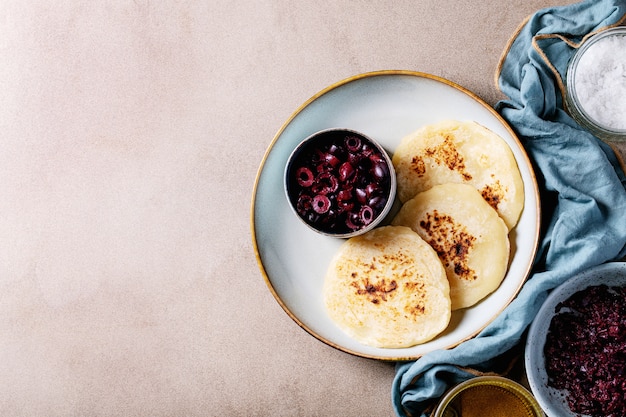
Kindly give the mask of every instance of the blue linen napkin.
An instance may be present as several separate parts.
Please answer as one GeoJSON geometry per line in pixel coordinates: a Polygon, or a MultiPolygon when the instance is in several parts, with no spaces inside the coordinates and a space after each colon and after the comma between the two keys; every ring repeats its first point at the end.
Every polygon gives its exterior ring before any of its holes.
{"type": "Polygon", "coordinates": [[[576,273],[606,262],[626,256],[626,178],[611,148],[580,127],[563,109],[563,78],[569,60],[585,36],[604,28],[626,23],[626,0],[586,0],[572,5],[542,9],[527,19],[516,34],[504,56],[496,76],[501,90],[510,99],[498,102],[496,109],[517,133],[534,165],[540,186],[543,220],[541,240],[531,275],[513,302],[487,327],[476,337],[448,350],[433,351],[414,362],[398,363],[392,389],[393,406],[398,416],[426,416],[433,404],[453,385],[475,376],[477,371],[489,371],[497,357],[518,348],[522,337],[550,291],[576,273]]]}

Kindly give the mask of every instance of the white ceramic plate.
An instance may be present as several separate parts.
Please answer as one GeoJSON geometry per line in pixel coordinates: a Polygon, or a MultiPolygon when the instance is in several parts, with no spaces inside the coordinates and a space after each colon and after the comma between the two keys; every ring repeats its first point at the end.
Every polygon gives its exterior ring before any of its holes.
{"type": "Polygon", "coordinates": [[[532,391],[543,410],[550,417],[584,417],[571,411],[567,404],[566,395],[563,391],[548,386],[548,378],[545,368],[545,363],[543,351],[551,320],[554,314],[557,304],[568,299],[577,292],[594,285],[605,284],[609,286],[626,286],[626,263],[620,262],[614,262],[601,265],[585,271],[571,278],[551,292],[542,306],[530,327],[525,352],[525,363],[529,384],[532,391]]]}
{"type": "Polygon", "coordinates": [[[252,204],[252,237],[259,265],[271,292],[288,315],[310,334],[329,345],[358,356],[386,360],[407,360],[417,358],[430,351],[452,347],[474,336],[495,318],[513,299],[528,275],[536,251],[539,233],[539,203],[537,183],[528,158],[516,136],[496,111],[469,91],[449,81],[428,74],[405,71],[382,71],[363,74],[341,81],[321,91],[301,106],[279,130],[266,153],[256,178],[252,204]],[[395,349],[374,348],[360,344],[343,333],[327,316],[322,301],[322,287],[325,273],[331,258],[343,240],[319,235],[305,227],[290,210],[283,188],[283,171],[290,153],[304,138],[319,130],[335,127],[351,128],[378,140],[391,154],[403,137],[423,126],[443,119],[473,120],[487,127],[505,139],[512,149],[520,169],[525,188],[525,206],[517,227],[510,235],[512,255],[508,272],[500,287],[480,303],[470,308],[454,312],[448,329],[432,341],[409,348],[395,349]]]}

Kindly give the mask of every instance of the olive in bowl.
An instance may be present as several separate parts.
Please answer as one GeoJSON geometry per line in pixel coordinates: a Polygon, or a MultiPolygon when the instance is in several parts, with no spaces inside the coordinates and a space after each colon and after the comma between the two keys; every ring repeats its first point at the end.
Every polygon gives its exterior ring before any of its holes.
{"type": "Polygon", "coordinates": [[[377,142],[361,133],[348,129],[334,128],[318,132],[304,139],[294,150],[290,156],[285,169],[285,189],[288,201],[295,214],[310,228],[322,234],[335,237],[349,238],[369,231],[381,223],[393,206],[396,192],[396,180],[394,168],[387,153],[377,142]]]}

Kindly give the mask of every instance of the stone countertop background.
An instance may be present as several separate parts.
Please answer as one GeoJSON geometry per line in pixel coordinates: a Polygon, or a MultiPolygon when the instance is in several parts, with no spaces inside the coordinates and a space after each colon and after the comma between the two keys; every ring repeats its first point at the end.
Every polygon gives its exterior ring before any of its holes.
{"type": "Polygon", "coordinates": [[[263,0],[258,2],[120,0],[102,4],[80,0],[54,1],[0,1],[0,336],[0,416],[98,416],[393,416],[390,395],[394,364],[355,357],[326,346],[298,327],[272,298],[258,267],[251,238],[250,207],[255,177],[265,151],[277,131],[297,107],[326,86],[353,75],[381,69],[405,69],[431,73],[460,84],[493,105],[502,98],[494,83],[495,68],[506,44],[524,18],[540,8],[567,3],[545,0],[505,3],[496,0],[346,1],[263,0]]]}

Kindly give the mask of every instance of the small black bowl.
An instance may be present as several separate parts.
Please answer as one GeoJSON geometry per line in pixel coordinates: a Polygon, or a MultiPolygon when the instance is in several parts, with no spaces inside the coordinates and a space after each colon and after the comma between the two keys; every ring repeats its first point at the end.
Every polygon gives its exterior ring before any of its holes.
{"type": "Polygon", "coordinates": [[[284,181],[287,198],[295,214],[311,229],[328,236],[347,238],[363,234],[380,224],[394,205],[396,190],[396,176],[390,157],[376,141],[363,134],[350,129],[336,128],[320,131],[304,139],[294,150],[290,156],[285,169],[284,181]]]}

